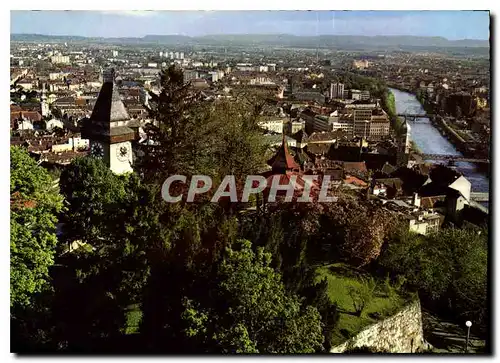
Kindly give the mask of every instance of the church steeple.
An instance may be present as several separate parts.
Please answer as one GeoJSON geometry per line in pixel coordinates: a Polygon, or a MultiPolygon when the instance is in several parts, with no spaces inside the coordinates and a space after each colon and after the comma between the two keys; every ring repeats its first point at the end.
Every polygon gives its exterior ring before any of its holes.
{"type": "Polygon", "coordinates": [[[47,98],[45,90],[45,83],[42,84],[41,100],[40,105],[41,110],[41,114],[44,118],[45,117],[49,115],[49,106],[47,102],[47,98]]]}
{"type": "Polygon", "coordinates": [[[285,134],[283,132],[282,144],[275,155],[267,162],[272,168],[273,172],[278,173],[284,173],[288,171],[300,171],[300,167],[295,161],[293,157],[289,152],[285,134]]]}

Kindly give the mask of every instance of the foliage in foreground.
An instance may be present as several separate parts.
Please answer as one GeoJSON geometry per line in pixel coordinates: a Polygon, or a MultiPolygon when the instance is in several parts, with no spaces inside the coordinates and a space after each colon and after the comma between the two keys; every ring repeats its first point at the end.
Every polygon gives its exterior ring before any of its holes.
{"type": "Polygon", "coordinates": [[[185,300],[186,309],[182,315],[187,325],[185,331],[186,335],[195,339],[215,346],[218,351],[225,353],[314,353],[321,348],[323,341],[321,326],[321,318],[316,308],[302,305],[297,296],[287,294],[281,281],[280,275],[270,267],[271,255],[258,248],[256,254],[252,251],[250,241],[238,241],[239,249],[227,248],[224,258],[218,269],[218,282],[213,290],[208,295],[213,297],[210,301],[198,302],[185,300]]]}
{"type": "Polygon", "coordinates": [[[10,266],[11,285],[10,292],[10,306],[25,306],[30,304],[34,295],[41,292],[50,287],[49,282],[49,267],[53,265],[57,244],[56,230],[57,214],[62,208],[62,199],[57,190],[53,188],[51,178],[47,171],[36,164],[26,151],[18,147],[11,147],[10,190],[11,210],[10,227],[11,231],[10,246],[11,253],[10,266]]]}
{"type": "Polygon", "coordinates": [[[485,326],[488,317],[487,300],[488,233],[485,229],[472,228],[463,229],[449,228],[428,236],[417,235],[409,232],[405,229],[400,228],[379,259],[378,265],[395,276],[404,276],[411,287],[419,291],[420,296],[440,306],[443,311],[448,311],[458,317],[460,321],[471,320],[476,324],[485,326]]]}

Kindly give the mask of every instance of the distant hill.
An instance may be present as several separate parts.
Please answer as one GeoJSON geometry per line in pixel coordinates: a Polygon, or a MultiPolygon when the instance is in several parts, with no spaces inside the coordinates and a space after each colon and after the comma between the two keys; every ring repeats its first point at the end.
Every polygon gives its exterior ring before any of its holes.
{"type": "Polygon", "coordinates": [[[147,35],[141,38],[90,38],[79,36],[54,36],[35,34],[11,34],[11,41],[46,42],[86,42],[150,44],[179,45],[239,45],[243,46],[250,45],[299,47],[309,48],[313,47],[326,48],[344,48],[349,49],[355,47],[377,48],[384,47],[392,48],[397,47],[410,47],[475,48],[489,48],[489,41],[469,39],[459,40],[450,40],[440,37],[396,36],[359,36],[339,35],[297,36],[285,34],[244,34],[210,35],[195,37],[176,35],[147,35]]]}

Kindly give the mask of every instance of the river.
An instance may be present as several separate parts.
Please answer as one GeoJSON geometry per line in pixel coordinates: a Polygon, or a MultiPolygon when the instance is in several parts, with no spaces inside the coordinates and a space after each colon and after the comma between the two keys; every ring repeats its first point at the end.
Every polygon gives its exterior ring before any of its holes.
{"type": "MultiPolygon", "coordinates": [[[[420,118],[415,122],[410,122],[411,132],[411,138],[424,154],[435,154],[462,155],[432,124],[428,118],[420,118]]],[[[485,173],[478,171],[474,164],[463,162],[456,162],[456,170],[463,174],[471,183],[473,192],[489,192],[489,180],[485,173]]],[[[423,107],[414,95],[395,89],[389,89],[394,94],[396,106],[396,110],[398,114],[426,114],[423,107]]],[[[484,202],[483,205],[488,206],[488,203],[484,202]]]]}

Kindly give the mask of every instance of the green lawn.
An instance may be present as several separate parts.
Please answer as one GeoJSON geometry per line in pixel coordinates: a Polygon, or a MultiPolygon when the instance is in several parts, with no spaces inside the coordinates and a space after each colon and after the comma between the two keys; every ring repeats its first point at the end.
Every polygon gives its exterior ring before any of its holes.
{"type": "Polygon", "coordinates": [[[393,314],[404,305],[405,299],[396,293],[391,299],[384,291],[383,286],[383,281],[377,281],[377,283],[373,297],[367,304],[360,317],[354,315],[355,311],[352,298],[349,292],[350,288],[358,290],[362,288],[363,281],[362,279],[363,275],[355,270],[344,264],[334,264],[317,268],[317,277],[318,281],[326,277],[328,282],[328,291],[331,301],[336,303],[340,312],[340,318],[335,331],[332,342],[333,346],[340,344],[349,338],[355,335],[365,327],[393,314]]]}

